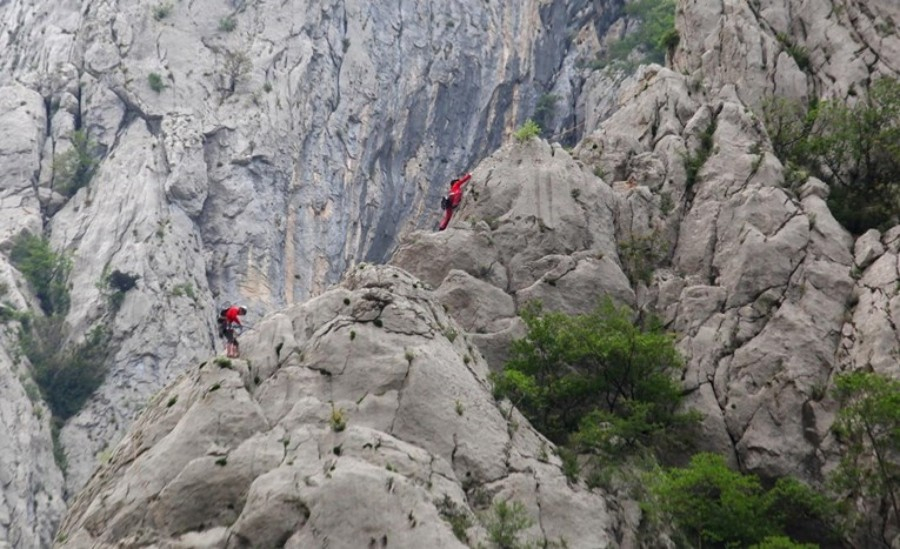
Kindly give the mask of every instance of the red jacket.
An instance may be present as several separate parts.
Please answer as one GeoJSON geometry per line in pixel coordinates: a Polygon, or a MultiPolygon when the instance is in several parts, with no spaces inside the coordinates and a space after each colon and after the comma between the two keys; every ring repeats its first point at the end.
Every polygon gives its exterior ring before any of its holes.
{"type": "Polygon", "coordinates": [[[242,327],[242,325],[239,319],[239,306],[232,306],[225,311],[225,318],[227,322],[236,324],[242,327]]]}
{"type": "Polygon", "coordinates": [[[468,173],[463,176],[452,181],[451,182],[451,188],[447,198],[448,198],[450,205],[445,211],[444,216],[439,226],[439,230],[443,231],[447,227],[455,209],[459,207],[463,196],[463,187],[471,178],[471,174],[468,173]]]}

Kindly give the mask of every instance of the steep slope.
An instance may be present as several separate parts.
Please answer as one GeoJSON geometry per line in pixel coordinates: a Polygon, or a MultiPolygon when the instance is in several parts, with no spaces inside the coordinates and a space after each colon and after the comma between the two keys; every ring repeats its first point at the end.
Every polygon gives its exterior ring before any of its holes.
{"type": "Polygon", "coordinates": [[[154,398],[128,434],[74,502],[58,537],[62,547],[113,547],[121,544],[184,547],[463,547],[448,520],[468,515],[473,526],[458,535],[475,545],[487,535],[472,512],[484,512],[492,503],[507,500],[521,502],[534,522],[521,539],[565,541],[568,547],[607,547],[614,526],[601,497],[568,485],[550,445],[514,410],[500,408],[491,397],[486,364],[455,323],[416,279],[396,268],[359,265],[341,285],[309,301],[266,317],[243,340],[241,361],[212,360],[192,368],[154,398]]]}
{"type": "MultiPolygon", "coordinates": [[[[898,76],[900,37],[890,30],[900,21],[900,6],[889,2],[692,2],[678,3],[678,25],[683,39],[673,58],[674,70],[653,66],[639,70],[633,86],[618,96],[621,107],[571,152],[584,171],[600,174],[607,183],[585,181],[605,198],[591,203],[597,210],[612,209],[619,251],[607,257],[626,268],[637,243],[644,249],[640,260],[657,267],[651,280],[634,279],[637,306],[660,313],[678,336],[688,365],[683,380],[690,406],[704,413],[702,448],[729,456],[733,464],[770,479],[788,475],[818,484],[837,464],[839,450],[830,431],[837,405],[829,397],[836,372],[863,369],[900,377],[895,357],[900,350],[900,333],[896,331],[897,229],[868,233],[857,241],[835,221],[826,204],[828,186],[812,177],[795,188],[785,183],[785,168],[775,156],[758,110],[766,99],[775,96],[797,99],[847,97],[881,76],[898,76]]],[[[534,280],[557,280],[563,272],[556,260],[517,265],[508,259],[531,250],[529,235],[520,244],[502,240],[478,260],[496,258],[507,278],[483,277],[494,289],[479,289],[478,295],[510,296],[460,304],[458,294],[473,295],[472,283],[453,269],[477,276],[479,266],[469,259],[478,239],[492,234],[487,226],[462,224],[477,211],[488,212],[488,223],[501,228],[542,208],[529,176],[517,178],[528,201],[504,203],[494,210],[480,207],[480,196],[494,185],[489,170],[477,174],[466,206],[447,235],[412,234],[392,260],[436,284],[443,301],[464,326],[491,339],[500,338],[505,321],[521,303],[521,291],[506,282],[524,271],[534,280]],[[470,322],[486,309],[493,324],[485,326],[470,322]],[[516,306],[494,307],[504,299],[516,306]]],[[[538,295],[550,308],[578,312],[604,292],[622,298],[606,277],[596,275],[561,302],[550,287],[538,295]]],[[[558,201],[571,188],[567,154],[556,148],[559,157],[545,179],[558,201]]],[[[573,242],[564,228],[537,221],[543,241],[573,242]]],[[[540,172],[547,157],[536,153],[525,171],[540,172]]],[[[495,368],[502,364],[502,353],[490,354],[495,368]]],[[[873,507],[862,511],[873,517],[881,511],[873,507]]],[[[536,220],[552,219],[545,209],[536,220]]]]}
{"type": "MultiPolygon", "coordinates": [[[[509,5],[461,0],[434,4],[294,1],[289,2],[97,0],[87,1],[12,0],[0,4],[0,162],[4,169],[0,247],[22,231],[49,235],[54,246],[72,257],[72,305],[67,319],[74,343],[97,324],[112,327],[108,380],[84,410],[66,424],[60,439],[68,455],[67,490],[75,493],[151,395],[214,348],[212,321],[216,305],[239,300],[248,304],[254,317],[321,292],[358,260],[383,260],[406,223],[419,226],[432,216],[431,205],[446,180],[496,147],[507,132],[532,113],[540,95],[551,92],[562,98],[551,126],[571,125],[582,77],[574,67],[575,56],[593,49],[620,9],[620,2],[526,2],[509,5]],[[55,160],[72,149],[75,130],[87,134],[99,164],[88,186],[71,196],[55,160]],[[115,270],[138,278],[119,307],[110,307],[104,277],[115,270]],[[571,40],[575,35],[593,37],[575,48],[571,40]]],[[[579,106],[580,116],[593,116],[591,104],[579,106]]]]}
{"type": "Polygon", "coordinates": [[[501,366],[509,340],[524,334],[517,312],[519,306],[535,299],[552,308],[574,314],[591,311],[603,295],[610,295],[621,303],[635,306],[635,295],[619,264],[615,223],[620,211],[620,199],[607,185],[558,146],[535,140],[524,144],[511,143],[477,166],[464,203],[454,216],[449,229],[439,233],[418,232],[403,241],[391,261],[437,288],[435,293],[496,368],[501,366]]]}
{"type": "MultiPolygon", "coordinates": [[[[854,240],[836,224],[825,206],[826,187],[813,179],[791,189],[758,118],[758,106],[772,94],[795,98],[854,96],[874,77],[898,74],[900,7],[891,0],[695,0],[678,2],[679,46],[670,53],[671,69],[641,69],[621,95],[605,91],[619,76],[594,72],[585,84],[578,63],[595,53],[621,2],[451,2],[438,5],[292,2],[9,1],[0,8],[0,161],[1,249],[20,231],[47,232],[75,261],[71,323],[75,341],[94,324],[113,326],[111,376],[85,411],[70,422],[61,435],[69,456],[68,488],[76,492],[153,393],[214,349],[211,322],[216,305],[226,300],[247,300],[254,315],[319,293],[357,260],[385,258],[404,226],[425,225],[445,180],[491,152],[547,91],[563,98],[552,128],[575,127],[591,133],[570,155],[560,147],[535,144],[502,152],[476,169],[476,182],[451,231],[438,235],[413,232],[394,260],[428,281],[493,366],[501,363],[506,341],[520,333],[514,311],[522,301],[538,297],[553,307],[579,313],[605,292],[628,304],[663,312],[689,359],[685,382],[693,406],[705,411],[706,444],[745,468],[769,476],[791,473],[816,482],[835,462],[829,430],[835,407],[826,396],[835,371],[866,368],[897,376],[897,230],[854,240]],[[103,160],[91,184],[68,200],[54,176],[53,158],[69,149],[74,129],[87,130],[103,160]],[[114,269],[140,277],[118,310],[109,309],[101,279],[114,269]],[[664,261],[648,283],[640,264],[618,250],[648,242],[663,251],[664,261]],[[705,160],[697,172],[686,170],[685,160],[705,160]]],[[[23,371],[0,353],[0,386],[13,404],[0,418],[6,437],[0,460],[10,465],[0,507],[0,539],[20,545],[48,541],[64,492],[51,458],[49,416],[27,401],[23,371]]],[[[0,258],[10,288],[25,286],[0,258]]],[[[22,311],[28,302],[13,289],[10,300],[22,311]]]]}

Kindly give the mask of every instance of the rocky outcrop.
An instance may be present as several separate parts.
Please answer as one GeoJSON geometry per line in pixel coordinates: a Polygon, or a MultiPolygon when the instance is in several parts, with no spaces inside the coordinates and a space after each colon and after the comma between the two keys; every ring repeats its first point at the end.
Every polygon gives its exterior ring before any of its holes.
{"type": "MultiPolygon", "coordinates": [[[[689,359],[684,379],[692,406],[705,412],[705,446],[766,477],[793,474],[816,481],[834,460],[828,430],[834,409],[826,394],[838,368],[869,368],[896,374],[893,287],[896,234],[867,235],[855,244],[826,211],[824,184],[813,180],[789,189],[757,114],[766,97],[854,97],[875,77],[900,74],[900,8],[891,0],[693,0],[677,6],[681,44],[669,54],[671,69],[647,66],[633,75],[591,70],[584,63],[632,25],[615,22],[622,3],[584,0],[504,3],[463,0],[431,4],[178,2],[8,0],[0,4],[0,217],[0,251],[20,232],[44,233],[74,260],[70,324],[74,341],[94,325],[112,326],[108,381],[60,434],[69,461],[68,489],[77,492],[154,393],[214,350],[213,313],[226,300],[250,304],[251,319],[320,293],[359,260],[379,261],[392,254],[399,234],[407,237],[392,259],[424,280],[492,366],[502,364],[507,342],[523,333],[515,312],[530,299],[567,312],[586,312],[604,293],[632,306],[662,313],[689,359]],[[100,162],[92,182],[69,199],[53,159],[71,149],[74,129],[85,131],[100,162]],[[437,197],[450,177],[474,168],[475,182],[451,229],[439,235],[415,231],[435,217],[437,197]],[[571,144],[588,135],[571,153],[556,144],[512,144],[479,165],[544,98],[558,97],[555,110],[543,120],[552,139],[571,144]],[[115,270],[138,277],[118,308],[110,308],[104,276],[115,270]]],[[[43,407],[28,402],[17,370],[3,362],[0,384],[12,405],[0,417],[0,434],[27,427],[34,437],[16,437],[0,456],[17,482],[0,488],[9,513],[0,512],[0,535],[19,545],[48,540],[59,511],[60,478],[51,462],[47,418],[27,420],[43,407]],[[35,501],[44,506],[44,523],[30,520],[35,501]]],[[[9,270],[9,285],[26,286],[9,270]]]]}
{"type": "Polygon", "coordinates": [[[382,260],[395,245],[396,234],[433,216],[432,205],[446,180],[496,148],[507,133],[532,114],[542,94],[560,97],[548,132],[571,126],[582,77],[574,59],[596,48],[597,40],[582,40],[570,51],[573,36],[603,35],[621,6],[596,2],[526,2],[513,7],[463,0],[437,5],[373,5],[365,1],[279,4],[211,1],[146,3],[127,0],[55,1],[11,0],[0,5],[0,98],[0,164],[13,178],[3,180],[0,245],[22,230],[49,235],[55,248],[73,257],[72,305],[68,320],[74,340],[99,323],[113,327],[109,378],[83,412],[66,423],[61,439],[68,455],[68,488],[74,493],[152,394],[214,348],[212,322],[216,306],[238,299],[251,307],[253,317],[322,292],[358,260],[382,260]],[[85,132],[99,164],[91,183],[70,199],[54,159],[70,150],[74,130],[85,132]],[[139,280],[116,311],[109,308],[102,278],[116,269],[139,280]]]}
{"type": "Polygon", "coordinates": [[[550,443],[537,434],[516,411],[499,406],[491,397],[486,364],[459,327],[416,279],[396,268],[360,266],[339,286],[306,303],[265,317],[243,339],[241,360],[212,359],[191,368],[154,399],[74,503],[59,535],[61,547],[112,547],[124,544],[184,547],[332,546],[349,547],[461,547],[488,539],[477,518],[496,502],[508,500],[522,503],[533,523],[520,539],[564,541],[569,548],[610,546],[613,524],[602,497],[568,484],[550,443]],[[448,519],[467,516],[472,524],[458,540],[448,519]]]}
{"type": "Polygon", "coordinates": [[[831,11],[825,4],[696,2],[680,7],[681,29],[690,26],[674,59],[676,72],[652,67],[643,70],[633,91],[624,93],[625,105],[572,152],[584,164],[595,165],[629,196],[640,193],[614,181],[633,181],[654,199],[633,202],[641,226],[661,231],[668,250],[649,292],[655,306],[681,337],[680,345],[689,362],[684,381],[691,405],[705,413],[705,447],[731,456],[742,468],[769,477],[791,475],[815,482],[834,464],[829,431],[835,407],[827,397],[832,377],[841,364],[888,364],[897,336],[890,324],[889,287],[897,278],[886,245],[877,235],[865,235],[854,248],[853,239],[836,222],[826,207],[827,186],[812,178],[799,189],[785,186],[782,164],[773,156],[766,132],[755,112],[766,96],[777,95],[797,98],[842,95],[871,76],[895,74],[895,35],[867,41],[860,38],[881,22],[898,19],[897,9],[878,2],[865,11],[849,4],[831,11]],[[829,56],[851,59],[839,74],[829,56]],[[809,53],[809,65],[791,57],[809,53]],[[847,39],[825,38],[827,29],[847,39]],[[795,25],[814,30],[799,32],[795,25]]]}
{"type": "Polygon", "coordinates": [[[621,201],[603,181],[573,159],[562,147],[537,140],[509,144],[479,165],[473,173],[466,198],[445,233],[415,232],[402,242],[391,262],[409,271],[436,288],[436,296],[484,352],[495,369],[501,367],[509,341],[524,334],[517,312],[527,302],[538,301],[548,308],[574,314],[591,312],[603,295],[611,296],[620,303],[635,305],[635,295],[619,263],[614,224],[621,201]]]}

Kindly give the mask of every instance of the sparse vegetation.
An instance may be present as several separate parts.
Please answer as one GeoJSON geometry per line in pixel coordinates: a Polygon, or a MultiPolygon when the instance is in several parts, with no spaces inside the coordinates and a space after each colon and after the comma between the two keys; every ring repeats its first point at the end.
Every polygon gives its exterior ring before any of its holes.
{"type": "Polygon", "coordinates": [[[457,539],[464,543],[468,542],[467,530],[473,525],[472,519],[463,506],[459,505],[450,498],[446,493],[443,498],[435,501],[435,505],[441,518],[449,523],[453,532],[457,539]]]}
{"type": "Polygon", "coordinates": [[[814,101],[808,105],[783,99],[773,99],[763,106],[763,116],[775,153],[786,166],[785,175],[788,185],[803,183],[810,174],[826,182],[831,189],[828,204],[836,219],[854,234],[860,234],[871,228],[885,230],[900,221],[900,80],[882,77],[871,85],[864,97],[859,98],[852,104],[836,100],[820,102],[814,101]]]}
{"type": "Polygon", "coordinates": [[[690,190],[696,184],[700,170],[707,161],[713,150],[713,138],[717,125],[716,121],[714,118],[700,136],[700,144],[695,153],[689,153],[684,156],[684,165],[686,173],[686,188],[690,190]]]}
{"type": "Polygon", "coordinates": [[[666,242],[658,232],[653,231],[642,235],[634,235],[631,239],[625,240],[619,244],[619,253],[623,269],[632,284],[635,285],[641,282],[648,285],[652,282],[653,273],[655,269],[666,257],[666,242]]]}
{"type": "Polygon", "coordinates": [[[175,297],[179,297],[186,296],[193,300],[197,299],[192,284],[187,282],[173,286],[171,290],[171,295],[175,297]]]}
{"type": "Polygon", "coordinates": [[[75,130],[69,138],[72,147],[65,152],[56,155],[53,160],[53,186],[56,191],[67,197],[71,197],[80,189],[88,185],[95,172],[98,162],[92,153],[96,143],[92,142],[83,130],[75,130]]]}
{"type": "Polygon", "coordinates": [[[157,93],[161,93],[165,88],[166,86],[161,75],[155,72],[151,72],[148,76],[148,84],[151,89],[152,90],[157,93]]]}
{"type": "Polygon", "coordinates": [[[533,118],[534,123],[545,130],[551,128],[556,112],[557,103],[560,99],[559,96],[551,93],[547,93],[540,96],[536,105],[533,118]]]}
{"type": "Polygon", "coordinates": [[[804,48],[795,44],[790,38],[789,36],[783,33],[777,33],[776,38],[788,54],[793,58],[800,69],[807,72],[811,66],[808,51],[804,48]]]}
{"type": "Polygon", "coordinates": [[[124,300],[125,294],[136,286],[136,282],[140,277],[137,275],[128,274],[116,269],[104,277],[100,285],[101,289],[106,293],[112,311],[118,311],[124,300]]]}
{"type": "Polygon", "coordinates": [[[234,17],[228,16],[220,19],[218,25],[218,29],[223,32],[231,32],[235,30],[237,26],[237,21],[234,17]]]}
{"type": "Polygon", "coordinates": [[[173,7],[170,2],[161,2],[152,8],[153,16],[155,20],[160,21],[164,19],[170,15],[173,7]]]}
{"type": "Polygon", "coordinates": [[[252,63],[248,56],[242,51],[226,51],[223,57],[221,71],[223,80],[222,87],[228,97],[234,93],[239,82],[252,68],[252,63]]]}
{"type": "Polygon", "coordinates": [[[342,408],[335,408],[332,403],[332,409],[329,421],[333,431],[338,432],[344,431],[347,425],[347,421],[345,413],[342,408]]]}
{"type": "Polygon", "coordinates": [[[22,233],[14,242],[10,255],[10,262],[22,273],[38,301],[43,312],[47,315],[67,314],[69,306],[69,294],[66,281],[71,267],[71,261],[64,255],[53,251],[47,239],[26,233],[22,233]]]}
{"type": "Polygon", "coordinates": [[[65,348],[68,336],[62,315],[38,317],[23,323],[19,335],[19,341],[22,351],[32,365],[32,375],[56,420],[61,422],[77,413],[84,403],[103,382],[106,372],[104,363],[108,345],[108,334],[99,326],[93,329],[81,343],[65,348]]]}
{"type": "Polygon", "coordinates": [[[540,135],[541,131],[541,127],[533,120],[529,118],[525,122],[514,134],[515,139],[520,143],[528,141],[540,135]]]}
{"type": "Polygon", "coordinates": [[[445,337],[447,338],[450,343],[454,342],[458,334],[456,330],[452,328],[447,328],[444,332],[445,337]]]}
{"type": "Polygon", "coordinates": [[[675,0],[637,0],[624,5],[624,12],[630,19],[641,21],[638,27],[611,46],[605,57],[597,59],[591,66],[596,69],[603,68],[611,63],[628,66],[627,61],[634,51],[642,52],[633,61],[639,63],[643,62],[664,63],[666,53],[676,48],[681,38],[675,27],[675,0]]]}

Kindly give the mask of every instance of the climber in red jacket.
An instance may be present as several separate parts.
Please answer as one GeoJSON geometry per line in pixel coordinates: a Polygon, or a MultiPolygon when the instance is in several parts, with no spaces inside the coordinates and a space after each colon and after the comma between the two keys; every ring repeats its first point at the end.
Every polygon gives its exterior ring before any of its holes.
{"type": "Polygon", "coordinates": [[[441,207],[445,211],[444,216],[439,226],[439,231],[445,230],[451,220],[454,210],[458,208],[461,202],[463,194],[463,187],[471,178],[471,173],[466,173],[462,177],[452,180],[449,194],[441,199],[441,207]]]}
{"type": "Polygon", "coordinates": [[[237,358],[239,355],[239,345],[235,333],[235,326],[243,328],[243,326],[239,318],[247,313],[247,308],[243,306],[231,306],[221,311],[217,320],[219,329],[219,336],[226,339],[226,356],[230,358],[237,358]]]}

